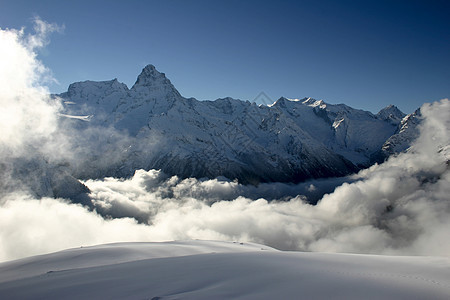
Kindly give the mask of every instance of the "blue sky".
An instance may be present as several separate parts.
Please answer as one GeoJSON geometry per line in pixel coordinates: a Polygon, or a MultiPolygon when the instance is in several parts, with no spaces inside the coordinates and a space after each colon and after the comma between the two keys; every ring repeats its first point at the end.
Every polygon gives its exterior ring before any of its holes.
{"type": "Polygon", "coordinates": [[[60,84],[50,86],[51,92],[64,92],[71,82],[86,80],[107,80],[115,78],[131,87],[143,67],[150,63],[166,74],[183,96],[205,100],[228,96],[251,101],[262,91],[274,100],[282,96],[293,98],[311,97],[331,103],[342,103],[374,112],[389,104],[394,104],[408,114],[424,103],[450,97],[450,1],[382,1],[233,1],[81,1],[8,1],[0,0],[0,28],[32,28],[32,20],[36,15],[48,22],[66,26],[64,32],[51,35],[51,44],[40,53],[41,60],[49,67],[60,84]]]}

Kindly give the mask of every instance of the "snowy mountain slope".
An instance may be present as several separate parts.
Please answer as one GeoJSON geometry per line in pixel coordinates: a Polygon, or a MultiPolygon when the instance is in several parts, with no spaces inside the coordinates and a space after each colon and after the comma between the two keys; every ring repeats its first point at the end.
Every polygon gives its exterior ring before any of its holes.
{"type": "Polygon", "coordinates": [[[198,241],[175,241],[154,243],[137,242],[117,243],[86,247],[75,248],[48,254],[31,257],[9,262],[0,263],[0,282],[4,282],[21,278],[36,276],[50,271],[54,271],[92,267],[103,266],[147,259],[152,259],[193,255],[212,253],[225,253],[259,251],[262,249],[269,251],[279,251],[269,247],[251,243],[243,244],[239,243],[196,240],[198,241]]]}
{"type": "Polygon", "coordinates": [[[421,119],[421,115],[420,108],[413,113],[406,116],[402,119],[400,124],[398,125],[398,129],[395,134],[390,137],[383,145],[381,150],[384,156],[387,157],[392,154],[402,152],[408,149],[411,145],[414,140],[418,137],[419,131],[417,127],[420,123],[421,119]]]}
{"type": "Polygon", "coordinates": [[[89,189],[77,179],[72,176],[66,166],[54,164],[48,162],[38,155],[26,158],[20,158],[7,162],[1,163],[0,166],[2,171],[0,175],[0,196],[6,195],[20,189],[23,192],[27,193],[31,196],[40,198],[41,197],[68,198],[75,203],[80,203],[89,207],[93,207],[91,201],[87,195],[89,193],[89,189]]]}
{"type": "Polygon", "coordinates": [[[72,115],[81,116],[96,116],[89,121],[99,124],[110,122],[109,118],[122,99],[127,99],[128,87],[124,84],[115,80],[98,82],[92,81],[87,81],[74,83],[69,86],[68,91],[60,95],[64,99],[71,99],[64,102],[64,103],[72,115]]]}
{"type": "MultiPolygon", "coordinates": [[[[103,170],[100,174],[104,176],[131,176],[136,169],[158,168],[170,175],[178,175],[182,177],[210,177],[225,176],[231,179],[236,178],[245,183],[256,183],[262,181],[276,181],[297,182],[305,179],[345,175],[355,171],[359,167],[371,165],[371,158],[396,131],[402,115],[398,109],[390,106],[376,115],[342,105],[331,105],[313,99],[291,100],[282,97],[271,106],[258,106],[254,103],[227,98],[210,101],[199,101],[182,97],[163,73],[158,72],[153,65],[144,68],[131,90],[116,80],[101,82],[86,81],[72,84],[67,92],[59,95],[65,103],[65,116],[72,116],[72,122],[78,122],[76,126],[82,129],[102,126],[128,132],[134,139],[126,149],[116,149],[124,152],[121,159],[112,170],[103,170]]],[[[90,177],[85,174],[76,174],[82,177],[90,177]]]]}
{"type": "Polygon", "coordinates": [[[137,299],[297,299],[443,299],[450,297],[450,262],[448,258],[428,257],[403,257],[337,254],[290,252],[277,251],[262,245],[219,242],[187,241],[188,242],[114,244],[68,250],[46,255],[32,257],[0,264],[0,297],[6,299],[78,299],[82,298],[137,299]]]}
{"type": "Polygon", "coordinates": [[[333,105],[328,104],[321,100],[319,101],[311,98],[297,99],[290,100],[285,98],[281,98],[272,105],[272,108],[279,109],[284,113],[291,116],[294,121],[303,129],[307,131],[310,135],[321,141],[331,150],[343,156],[356,165],[367,166],[371,163],[370,159],[372,154],[379,150],[381,145],[396,131],[397,127],[401,120],[392,116],[403,115],[399,110],[389,114],[387,111],[390,107],[384,109],[376,116],[369,112],[355,109],[343,104],[333,105]]]}

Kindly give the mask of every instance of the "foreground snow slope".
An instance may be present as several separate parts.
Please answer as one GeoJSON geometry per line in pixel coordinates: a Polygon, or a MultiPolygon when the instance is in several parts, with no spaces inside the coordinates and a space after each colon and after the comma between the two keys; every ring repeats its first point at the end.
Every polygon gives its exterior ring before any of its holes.
{"type": "Polygon", "coordinates": [[[450,295],[450,259],[433,257],[403,257],[337,254],[289,252],[278,251],[258,244],[200,241],[153,243],[122,243],[75,249],[8,262],[0,264],[0,299],[92,299],[96,298],[117,299],[220,299],[226,298],[241,299],[403,299],[448,299],[450,295]]]}

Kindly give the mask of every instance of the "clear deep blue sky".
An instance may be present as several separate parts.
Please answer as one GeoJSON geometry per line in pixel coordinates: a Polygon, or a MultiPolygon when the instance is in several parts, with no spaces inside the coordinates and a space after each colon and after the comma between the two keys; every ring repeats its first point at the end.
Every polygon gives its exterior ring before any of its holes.
{"type": "Polygon", "coordinates": [[[107,80],[115,78],[131,87],[143,67],[150,63],[167,76],[183,96],[205,100],[228,96],[251,101],[262,91],[274,100],[282,96],[290,98],[313,97],[331,103],[342,103],[374,112],[389,104],[394,104],[408,114],[423,103],[450,97],[450,1],[379,0],[375,1],[182,1],[44,1],[0,0],[0,28],[32,28],[32,17],[37,16],[48,22],[65,25],[64,33],[51,35],[51,43],[39,56],[51,70],[60,84],[50,86],[52,92],[64,92],[71,82],[86,80],[107,80]]]}

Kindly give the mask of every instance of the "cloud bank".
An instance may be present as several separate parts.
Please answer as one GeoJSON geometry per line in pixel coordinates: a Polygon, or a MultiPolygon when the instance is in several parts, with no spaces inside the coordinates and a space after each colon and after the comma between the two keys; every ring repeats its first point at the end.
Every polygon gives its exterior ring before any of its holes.
{"type": "MultiPolygon", "coordinates": [[[[391,158],[385,163],[373,166],[349,178],[304,183],[299,185],[277,184],[263,184],[257,187],[241,185],[235,182],[222,179],[204,180],[169,177],[157,170],[138,170],[131,179],[107,178],[99,180],[88,179],[83,182],[90,190],[89,199],[92,210],[63,198],[38,197],[27,188],[28,182],[16,182],[21,175],[34,178],[40,188],[45,190],[47,175],[59,162],[80,160],[79,169],[89,165],[89,160],[82,161],[83,153],[89,153],[89,139],[95,137],[97,133],[75,142],[70,127],[59,119],[60,104],[57,99],[50,98],[43,82],[49,73],[36,56],[36,50],[47,43],[47,34],[58,27],[38,20],[35,35],[26,35],[24,30],[0,30],[0,165],[0,261],[73,247],[118,241],[159,241],[181,239],[207,239],[253,241],[288,250],[390,254],[450,255],[450,207],[450,148],[449,99],[422,106],[423,121],[420,130],[421,134],[409,152],[391,158]],[[17,174],[18,161],[23,162],[22,173],[17,174]],[[307,199],[319,200],[316,205],[310,204],[307,199]]],[[[102,163],[113,162],[121,158],[115,153],[104,152],[102,163]]],[[[126,141],[120,133],[109,132],[109,142],[126,141]]]]}
{"type": "Polygon", "coordinates": [[[50,100],[48,90],[41,83],[50,77],[50,72],[36,57],[35,51],[40,47],[44,46],[48,33],[55,30],[55,25],[48,25],[37,18],[36,23],[36,35],[26,35],[23,29],[19,31],[15,30],[0,30],[0,127],[3,132],[0,136],[1,156],[12,155],[18,156],[23,155],[27,148],[34,144],[39,144],[50,139],[56,128],[58,103],[50,100]]]}

